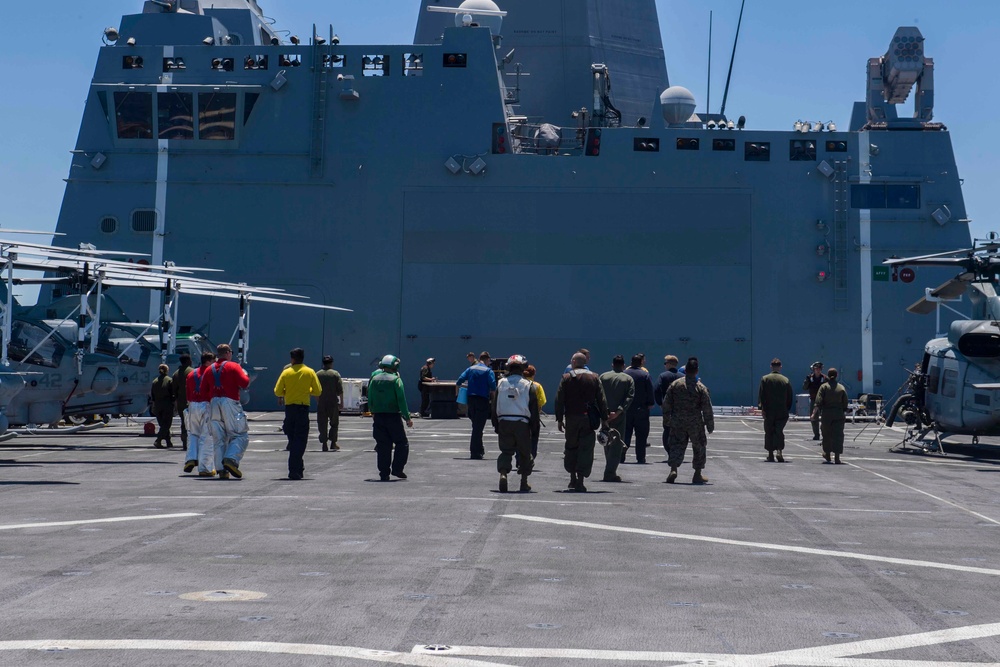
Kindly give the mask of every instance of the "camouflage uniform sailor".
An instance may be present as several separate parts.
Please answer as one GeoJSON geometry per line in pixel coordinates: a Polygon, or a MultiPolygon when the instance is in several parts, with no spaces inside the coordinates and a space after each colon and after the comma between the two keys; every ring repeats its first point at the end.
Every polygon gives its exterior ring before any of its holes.
{"type": "Polygon", "coordinates": [[[571,475],[569,488],[581,492],[587,492],[583,482],[592,472],[596,439],[595,428],[591,426],[587,405],[595,406],[600,416],[600,421],[606,424],[608,415],[607,405],[602,385],[597,375],[586,369],[587,356],[579,351],[572,358],[570,371],[563,375],[557,393],[555,408],[558,430],[565,433],[564,467],[571,475]]]}
{"type": "Polygon", "coordinates": [[[779,358],[774,358],[771,363],[771,372],[763,377],[760,382],[758,394],[758,406],[761,410],[764,423],[764,441],[768,462],[774,462],[776,456],[778,462],[784,462],[783,452],[785,442],[784,431],[793,401],[793,392],[789,381],[781,372],[782,364],[779,358]]]}
{"type": "Polygon", "coordinates": [[[604,482],[621,482],[621,478],[617,473],[618,466],[624,457],[624,443],[622,436],[626,421],[626,416],[635,394],[635,380],[625,372],[625,362],[622,355],[617,355],[612,362],[612,370],[602,374],[600,378],[609,410],[608,427],[604,449],[606,464],[603,477],[604,482]]]}
{"type": "Polygon", "coordinates": [[[322,451],[340,451],[338,441],[340,408],[343,395],[343,381],[339,372],[333,369],[333,356],[325,355],[322,360],[323,368],[316,373],[323,391],[317,399],[317,420],[319,435],[319,440],[322,446],[322,451]]]}
{"type": "Polygon", "coordinates": [[[714,416],[709,391],[698,379],[699,364],[697,358],[690,357],[685,367],[685,376],[673,382],[667,390],[663,403],[663,418],[664,426],[670,428],[668,462],[671,469],[665,482],[673,483],[677,476],[677,469],[683,462],[689,438],[692,444],[693,456],[692,465],[694,469],[693,484],[705,484],[708,480],[701,473],[706,463],[706,449],[707,445],[706,430],[710,435],[714,430],[714,416]]]}
{"type": "Polygon", "coordinates": [[[814,421],[819,417],[821,425],[823,456],[826,462],[830,464],[831,452],[835,458],[834,463],[841,464],[840,456],[843,452],[844,430],[848,405],[848,398],[844,386],[838,382],[838,371],[834,368],[830,368],[827,373],[827,382],[821,385],[817,393],[812,417],[814,421]]]}

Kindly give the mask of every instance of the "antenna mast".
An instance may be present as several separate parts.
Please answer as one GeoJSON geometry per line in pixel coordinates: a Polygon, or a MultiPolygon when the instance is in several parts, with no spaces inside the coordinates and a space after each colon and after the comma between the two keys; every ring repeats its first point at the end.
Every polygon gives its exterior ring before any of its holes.
{"type": "Polygon", "coordinates": [[[733,65],[735,58],[742,18],[746,0],[742,0],[736,35],[733,48],[728,72],[723,101],[720,112],[720,115],[725,115],[725,111],[728,95],[733,67],[733,65]]]}
{"type": "Polygon", "coordinates": [[[708,70],[707,93],[706,113],[710,115],[711,103],[710,105],[711,87],[712,55],[713,12],[710,10],[709,40],[708,41],[708,70]]]}

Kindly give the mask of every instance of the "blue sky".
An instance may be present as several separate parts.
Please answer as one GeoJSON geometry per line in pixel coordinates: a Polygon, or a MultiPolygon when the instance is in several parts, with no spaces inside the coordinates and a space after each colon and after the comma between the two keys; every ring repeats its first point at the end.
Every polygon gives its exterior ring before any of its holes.
{"type": "MultiPolygon", "coordinates": [[[[864,100],[866,59],[883,54],[898,25],[917,25],[926,37],[926,54],[935,59],[936,118],[951,131],[974,237],[1000,228],[992,197],[1000,176],[1000,142],[996,120],[1000,58],[993,58],[1000,22],[1000,2],[993,0],[907,0],[812,2],[781,0],[748,0],[727,110],[731,117],[745,115],[751,128],[790,129],[796,119],[829,121],[846,128],[854,100],[864,100]]],[[[104,27],[118,24],[122,14],[141,11],[142,0],[51,0],[45,3],[5,2],[5,22],[12,37],[0,42],[0,57],[5,66],[4,93],[0,97],[0,127],[7,128],[0,149],[0,226],[52,230],[58,215],[69,161],[104,27]]],[[[709,10],[714,12],[715,40],[712,101],[716,111],[721,99],[740,0],[657,0],[670,81],[693,90],[703,109],[705,99],[709,10]]],[[[419,4],[416,0],[258,0],[267,15],[277,19],[276,27],[307,37],[314,22],[324,28],[332,23],[345,44],[411,43],[419,4]]]]}

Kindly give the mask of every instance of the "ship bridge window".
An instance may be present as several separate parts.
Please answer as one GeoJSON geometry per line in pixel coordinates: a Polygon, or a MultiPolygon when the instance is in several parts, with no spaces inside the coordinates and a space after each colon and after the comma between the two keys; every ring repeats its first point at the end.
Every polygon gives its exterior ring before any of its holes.
{"type": "Polygon", "coordinates": [[[166,73],[181,70],[185,70],[186,66],[183,58],[175,57],[163,59],[163,72],[166,73]]]}
{"type": "Polygon", "coordinates": [[[234,69],[234,58],[212,58],[211,67],[213,70],[225,72],[232,72],[234,69]]]}
{"type": "Polygon", "coordinates": [[[402,69],[405,76],[422,76],[423,72],[423,54],[411,53],[404,53],[402,56],[402,69]]]}
{"type": "Polygon", "coordinates": [[[856,184],[851,186],[851,208],[860,209],[920,209],[920,185],[892,184],[856,184]]]}
{"type": "Polygon", "coordinates": [[[116,121],[118,137],[122,139],[153,139],[152,93],[130,92],[116,92],[114,96],[116,121]]]}
{"type": "Polygon", "coordinates": [[[198,131],[200,140],[235,140],[235,134],[237,97],[236,93],[204,92],[198,95],[199,118],[198,131]]]}
{"type": "Polygon", "coordinates": [[[676,150],[693,150],[695,151],[700,150],[700,140],[697,138],[678,138],[676,141],[676,150]]]}
{"type": "Polygon", "coordinates": [[[826,151],[832,153],[846,153],[848,149],[846,141],[826,141],[826,151]]]}
{"type": "Polygon", "coordinates": [[[172,140],[194,140],[194,134],[193,95],[189,93],[168,92],[158,94],[157,98],[158,116],[158,132],[159,139],[172,140]]]}
{"type": "Polygon", "coordinates": [[[123,57],[123,69],[127,70],[138,69],[142,69],[144,62],[142,56],[127,55],[123,57]]]}
{"type": "Polygon", "coordinates": [[[443,66],[447,68],[465,68],[467,65],[467,54],[463,53],[447,53],[443,55],[443,66]]]}
{"type": "Polygon", "coordinates": [[[816,145],[814,141],[808,140],[797,140],[790,140],[790,161],[815,161],[817,158],[816,145]]]}
{"type": "Polygon", "coordinates": [[[660,148],[660,143],[658,138],[634,138],[633,143],[633,150],[636,152],[659,152],[660,148]]]}
{"type": "Polygon", "coordinates": [[[16,321],[12,323],[11,336],[11,342],[8,353],[10,360],[31,364],[55,368],[59,366],[63,355],[63,346],[52,336],[46,339],[48,332],[38,326],[22,321],[16,321]]]}
{"type": "Polygon", "coordinates": [[[386,76],[390,75],[390,60],[382,55],[366,55],[362,57],[362,65],[363,75],[367,77],[386,76]]]}
{"type": "Polygon", "coordinates": [[[301,56],[297,54],[281,54],[279,57],[279,66],[284,67],[296,67],[301,66],[301,56]]]}
{"type": "Polygon", "coordinates": [[[714,139],[712,143],[712,151],[735,151],[736,142],[732,139],[714,139]]]}
{"type": "Polygon", "coordinates": [[[746,142],[744,149],[744,157],[745,161],[770,161],[770,142],[746,142]]]}

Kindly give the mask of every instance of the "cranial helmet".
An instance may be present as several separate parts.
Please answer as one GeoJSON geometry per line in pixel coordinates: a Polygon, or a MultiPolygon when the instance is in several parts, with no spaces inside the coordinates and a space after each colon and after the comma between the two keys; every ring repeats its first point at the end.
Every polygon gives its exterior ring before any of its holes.
{"type": "Polygon", "coordinates": [[[527,364],[527,360],[525,356],[516,354],[509,357],[507,361],[507,366],[514,365],[524,366],[527,364]]]}
{"type": "Polygon", "coordinates": [[[398,369],[400,362],[399,358],[393,355],[385,355],[379,363],[379,367],[383,369],[388,370],[394,371],[398,369]]]}

